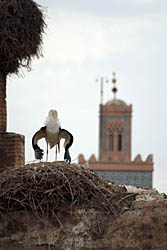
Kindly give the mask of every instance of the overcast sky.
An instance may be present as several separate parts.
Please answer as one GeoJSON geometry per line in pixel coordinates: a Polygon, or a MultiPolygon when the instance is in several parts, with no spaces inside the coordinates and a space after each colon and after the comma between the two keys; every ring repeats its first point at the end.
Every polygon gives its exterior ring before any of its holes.
{"type": "MultiPolygon", "coordinates": [[[[78,154],[83,153],[87,160],[94,153],[98,158],[98,121],[100,97],[100,85],[95,81],[100,75],[112,79],[112,72],[116,72],[118,92],[117,97],[133,105],[132,136],[132,160],[140,153],[144,161],[148,154],[153,154],[154,164],[154,187],[163,192],[167,192],[167,168],[166,164],[167,130],[167,87],[166,64],[167,52],[166,48],[167,40],[167,0],[69,0],[54,1],[44,0],[36,0],[41,5],[46,7],[46,16],[47,28],[43,43],[43,58],[33,61],[31,72],[24,71],[24,77],[20,78],[13,76],[8,79],[7,89],[8,125],[8,131],[13,131],[25,135],[26,143],[26,162],[34,160],[34,153],[31,146],[31,140],[33,135],[44,123],[47,114],[50,109],[57,109],[62,128],[69,130],[74,136],[74,143],[71,149],[72,160],[76,163],[78,154]]],[[[104,103],[112,98],[111,88],[113,84],[109,83],[104,85],[104,103]]],[[[50,150],[49,161],[54,161],[54,150],[50,150]]],[[[64,149],[61,148],[61,153],[57,159],[63,160],[64,149]]],[[[40,146],[46,149],[46,144],[41,139],[40,146]]]]}

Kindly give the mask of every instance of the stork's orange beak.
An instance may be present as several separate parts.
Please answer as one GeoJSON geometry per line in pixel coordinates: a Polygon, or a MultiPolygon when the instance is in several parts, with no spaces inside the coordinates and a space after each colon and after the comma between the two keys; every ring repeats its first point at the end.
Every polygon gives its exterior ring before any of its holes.
{"type": "Polygon", "coordinates": [[[50,110],[49,113],[50,114],[54,117],[56,117],[57,119],[58,114],[56,110],[50,110]]]}
{"type": "Polygon", "coordinates": [[[58,115],[56,110],[53,110],[53,116],[57,117],[58,115]]]}

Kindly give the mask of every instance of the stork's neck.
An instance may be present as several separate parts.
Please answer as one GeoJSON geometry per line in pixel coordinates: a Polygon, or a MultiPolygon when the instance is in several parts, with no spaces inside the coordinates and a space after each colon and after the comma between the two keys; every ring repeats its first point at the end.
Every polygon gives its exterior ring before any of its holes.
{"type": "Polygon", "coordinates": [[[54,133],[52,134],[57,133],[59,132],[60,125],[60,123],[58,119],[59,118],[52,117],[48,116],[50,117],[47,117],[46,122],[45,120],[46,130],[48,133],[54,133]]]}

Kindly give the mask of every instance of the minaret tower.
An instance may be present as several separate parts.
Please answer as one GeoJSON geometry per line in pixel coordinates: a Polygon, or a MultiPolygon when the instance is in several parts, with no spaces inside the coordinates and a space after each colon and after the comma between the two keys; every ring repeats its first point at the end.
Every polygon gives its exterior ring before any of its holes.
{"type": "MultiPolygon", "coordinates": [[[[112,90],[113,98],[104,104],[101,100],[99,115],[99,156],[97,160],[94,154],[92,154],[88,161],[89,168],[96,172],[97,174],[102,176],[106,179],[121,185],[135,185],[133,186],[152,188],[153,159],[153,157],[150,153],[144,161],[139,153],[133,161],[131,158],[131,136],[132,132],[131,128],[132,118],[132,105],[128,105],[123,101],[117,98],[117,94],[118,90],[116,77],[114,72],[113,74],[112,81],[113,85],[112,90]]],[[[86,160],[81,153],[78,158],[78,164],[85,164],[86,160]]],[[[102,77],[101,84],[103,84],[102,77]]],[[[103,94],[103,91],[100,92],[103,94]]]]}
{"type": "Polygon", "coordinates": [[[124,162],[124,160],[129,161],[131,160],[131,123],[132,109],[132,105],[127,105],[123,100],[117,99],[116,95],[118,90],[116,86],[117,81],[114,72],[112,80],[113,86],[112,90],[113,94],[113,99],[109,101],[105,104],[100,104],[100,121],[99,123],[100,127],[99,132],[100,130],[99,137],[99,161],[111,162],[111,163],[117,159],[121,162],[124,162]]]}

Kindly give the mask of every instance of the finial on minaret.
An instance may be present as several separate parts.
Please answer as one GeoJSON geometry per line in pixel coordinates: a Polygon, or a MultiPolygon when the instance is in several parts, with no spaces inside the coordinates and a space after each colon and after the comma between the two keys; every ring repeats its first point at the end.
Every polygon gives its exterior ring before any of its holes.
{"type": "Polygon", "coordinates": [[[112,91],[114,95],[114,99],[116,99],[116,93],[118,89],[117,88],[115,85],[116,83],[115,72],[113,72],[113,76],[112,81],[114,88],[113,86],[112,91]]]}

